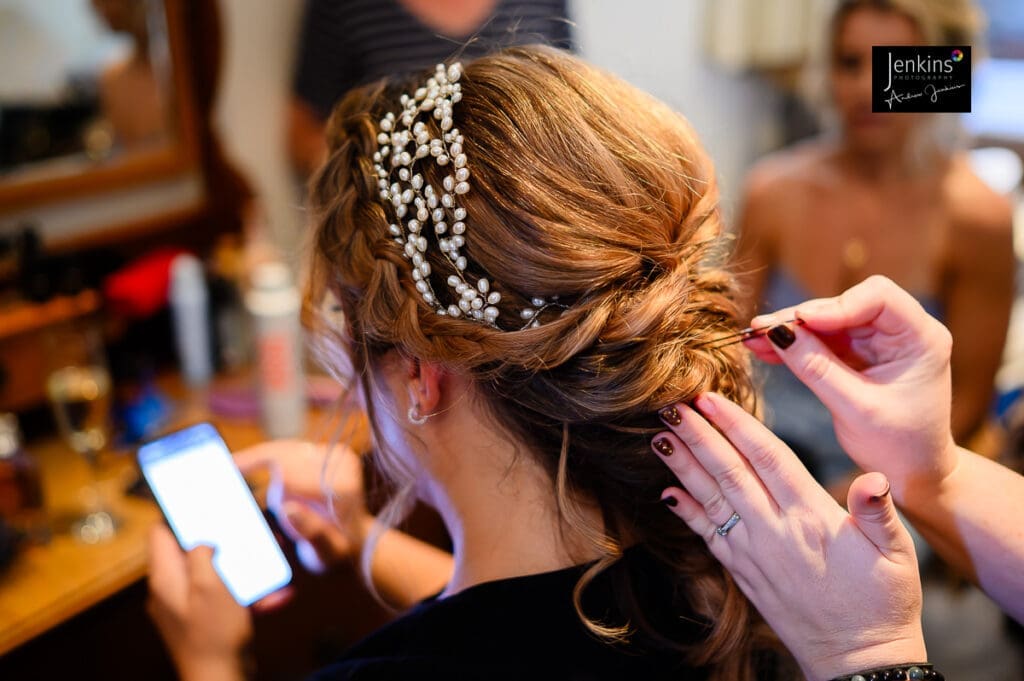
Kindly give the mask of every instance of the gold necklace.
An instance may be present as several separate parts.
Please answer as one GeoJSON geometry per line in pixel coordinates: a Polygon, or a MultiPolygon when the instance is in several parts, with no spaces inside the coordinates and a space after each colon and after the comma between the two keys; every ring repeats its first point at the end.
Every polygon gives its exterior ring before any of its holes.
{"type": "Polygon", "coordinates": [[[842,253],[841,257],[843,266],[849,271],[853,272],[863,268],[867,262],[868,256],[868,250],[866,241],[857,235],[846,239],[842,247],[842,253]]]}

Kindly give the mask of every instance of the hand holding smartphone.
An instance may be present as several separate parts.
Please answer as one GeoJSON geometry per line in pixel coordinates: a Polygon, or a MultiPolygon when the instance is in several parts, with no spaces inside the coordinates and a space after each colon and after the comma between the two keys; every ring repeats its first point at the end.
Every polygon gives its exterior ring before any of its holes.
{"type": "Polygon", "coordinates": [[[214,546],[214,568],[238,603],[246,607],[285,586],[291,581],[291,569],[260,509],[235,464],[225,443],[212,425],[203,423],[175,432],[141,447],[137,453],[140,468],[180,545],[186,552],[199,545],[214,546]]]}

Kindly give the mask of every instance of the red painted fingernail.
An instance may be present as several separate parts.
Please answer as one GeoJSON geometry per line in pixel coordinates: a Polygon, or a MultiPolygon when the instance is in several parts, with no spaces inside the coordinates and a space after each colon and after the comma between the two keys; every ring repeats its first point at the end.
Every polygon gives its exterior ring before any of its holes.
{"type": "Polygon", "coordinates": [[[772,343],[781,349],[786,349],[792,345],[796,339],[794,332],[787,325],[778,325],[773,327],[767,332],[767,336],[772,343]]]}
{"type": "Polygon", "coordinates": [[[653,446],[656,451],[663,456],[667,457],[672,455],[674,452],[671,442],[665,438],[658,438],[653,442],[653,446]]]}
{"type": "Polygon", "coordinates": [[[668,424],[672,426],[676,426],[680,424],[682,420],[681,415],[674,405],[661,409],[659,413],[660,418],[668,424]]]}

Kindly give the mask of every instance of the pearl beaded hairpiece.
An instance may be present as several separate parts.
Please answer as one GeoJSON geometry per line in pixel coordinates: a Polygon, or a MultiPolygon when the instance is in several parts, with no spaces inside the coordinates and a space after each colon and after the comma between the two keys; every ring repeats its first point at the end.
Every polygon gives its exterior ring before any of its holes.
{"type": "MultiPolygon", "coordinates": [[[[487,277],[481,277],[471,284],[466,275],[467,260],[460,250],[465,244],[467,211],[456,199],[470,190],[467,157],[463,150],[463,137],[453,125],[452,108],[462,97],[460,79],[462,67],[459,62],[448,67],[438,64],[432,77],[411,96],[403,94],[400,99],[403,110],[397,115],[389,112],[379,123],[378,150],[373,156],[381,200],[393,210],[396,219],[388,228],[393,240],[403,248],[405,257],[412,261],[414,285],[424,301],[440,315],[462,317],[495,326],[499,312],[500,292],[493,290],[487,277]],[[425,256],[429,244],[423,230],[432,223],[438,246],[453,270],[446,280],[456,302],[446,306],[438,298],[431,283],[431,266],[425,256]],[[453,170],[444,177],[441,191],[436,190],[414,167],[415,162],[429,157],[440,167],[453,170]],[[432,112],[442,132],[442,138],[432,137],[423,120],[416,120],[421,113],[429,116],[432,112]],[[413,142],[413,152],[405,150],[413,142]]],[[[532,306],[520,310],[523,327],[538,326],[540,313],[551,306],[564,307],[556,301],[536,297],[531,300],[532,306]]]]}

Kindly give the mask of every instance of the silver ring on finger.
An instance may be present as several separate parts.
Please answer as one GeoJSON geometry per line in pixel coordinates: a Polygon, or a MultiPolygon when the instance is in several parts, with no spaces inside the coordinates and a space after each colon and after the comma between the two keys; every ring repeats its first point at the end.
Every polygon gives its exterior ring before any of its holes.
{"type": "Polygon", "coordinates": [[[726,537],[731,530],[740,522],[741,518],[739,514],[734,512],[727,521],[715,529],[716,534],[722,537],[726,537]]]}

